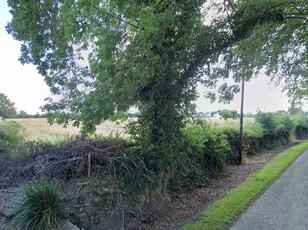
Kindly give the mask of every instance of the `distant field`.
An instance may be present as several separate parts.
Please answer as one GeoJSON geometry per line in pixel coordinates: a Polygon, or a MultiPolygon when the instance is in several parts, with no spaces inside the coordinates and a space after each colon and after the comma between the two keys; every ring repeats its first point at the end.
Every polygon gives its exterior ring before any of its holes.
{"type": "MultiPolygon", "coordinates": [[[[74,136],[79,134],[80,128],[74,127],[70,124],[66,129],[61,125],[55,124],[50,126],[45,118],[25,118],[23,119],[9,119],[7,120],[15,121],[21,124],[25,129],[24,137],[28,140],[32,140],[53,141],[60,140],[74,136]]],[[[97,126],[97,129],[96,133],[105,136],[118,133],[121,137],[125,137],[128,135],[124,133],[124,123],[119,124],[114,122],[106,121],[101,124],[97,126]]],[[[219,119],[209,119],[208,121],[222,125],[227,121],[219,119]]],[[[253,123],[255,118],[245,118],[244,121],[246,123],[253,123]]],[[[239,123],[238,119],[234,120],[230,119],[226,122],[232,122],[239,123]]]]}
{"type": "MultiPolygon", "coordinates": [[[[33,140],[54,141],[63,139],[71,137],[75,135],[79,134],[80,128],[74,127],[70,124],[66,129],[61,125],[55,124],[50,126],[45,118],[26,118],[24,119],[10,119],[8,120],[19,122],[25,129],[25,136],[26,140],[33,140]]],[[[114,134],[118,132],[122,137],[124,135],[124,131],[123,124],[117,124],[113,122],[107,121],[100,124],[102,125],[97,126],[97,134],[100,134],[104,136],[108,136],[112,133],[114,134]]]]}
{"type": "MultiPolygon", "coordinates": [[[[222,125],[226,123],[226,122],[230,123],[229,122],[239,123],[241,121],[238,119],[227,119],[227,121],[222,119],[216,118],[210,118],[208,119],[204,119],[207,120],[209,122],[210,122],[222,125]]],[[[256,118],[244,118],[244,123],[254,123],[255,119],[256,118]]]]}

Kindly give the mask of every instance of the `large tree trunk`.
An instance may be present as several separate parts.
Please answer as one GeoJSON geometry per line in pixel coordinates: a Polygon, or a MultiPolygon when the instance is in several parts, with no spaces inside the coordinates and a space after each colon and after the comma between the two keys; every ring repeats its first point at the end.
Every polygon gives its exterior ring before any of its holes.
{"type": "Polygon", "coordinates": [[[168,191],[168,187],[169,181],[171,177],[171,173],[168,171],[163,171],[159,173],[158,178],[155,184],[151,185],[148,186],[145,191],[143,195],[141,195],[141,203],[143,207],[150,211],[151,211],[155,212],[160,210],[164,207],[170,204],[171,199],[170,195],[168,191]]]}
{"type": "Polygon", "coordinates": [[[140,142],[143,152],[143,158],[149,170],[155,173],[156,179],[153,184],[150,184],[146,190],[143,198],[146,203],[151,206],[151,208],[156,209],[170,202],[168,187],[172,174],[175,170],[177,165],[177,160],[182,143],[181,133],[182,119],[182,115],[178,108],[180,101],[180,96],[176,94],[176,91],[169,80],[163,79],[164,83],[159,82],[155,86],[156,91],[152,89],[148,92],[151,92],[151,97],[146,97],[147,101],[144,102],[144,107],[141,108],[141,114],[140,118],[141,126],[141,134],[140,142]]]}

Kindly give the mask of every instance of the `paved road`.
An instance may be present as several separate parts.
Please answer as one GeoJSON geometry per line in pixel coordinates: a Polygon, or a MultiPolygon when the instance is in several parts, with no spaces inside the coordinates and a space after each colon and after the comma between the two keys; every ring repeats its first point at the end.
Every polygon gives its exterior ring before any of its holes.
{"type": "Polygon", "coordinates": [[[274,184],[269,187],[266,191],[239,219],[229,230],[308,230],[308,149],[288,168],[274,184]]]}

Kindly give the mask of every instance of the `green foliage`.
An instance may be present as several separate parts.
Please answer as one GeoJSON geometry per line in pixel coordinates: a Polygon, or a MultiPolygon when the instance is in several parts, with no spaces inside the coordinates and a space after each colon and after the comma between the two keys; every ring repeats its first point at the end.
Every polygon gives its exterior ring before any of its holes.
{"type": "MultiPolygon", "coordinates": [[[[258,123],[246,123],[247,124],[244,124],[243,134],[244,132],[243,139],[243,145],[245,153],[249,155],[257,153],[267,149],[260,146],[260,140],[262,140],[264,133],[262,126],[258,123]]],[[[239,131],[239,124],[232,122],[227,122],[221,127],[222,131],[226,136],[231,148],[230,160],[228,161],[231,163],[239,163],[237,162],[237,158],[239,131]]]]}
{"type": "Polygon", "coordinates": [[[230,147],[225,135],[224,134],[221,129],[214,125],[210,124],[205,121],[200,121],[194,124],[188,125],[184,131],[187,139],[192,142],[192,145],[197,147],[199,153],[202,154],[204,170],[208,172],[212,176],[217,172],[222,170],[229,159],[230,147]]]}
{"type": "Polygon", "coordinates": [[[204,160],[204,155],[197,150],[197,146],[194,146],[190,140],[183,141],[183,149],[178,152],[178,157],[176,162],[177,166],[173,173],[172,177],[169,184],[169,189],[172,191],[178,190],[191,189],[197,186],[203,185],[209,181],[210,177],[209,173],[205,172],[205,168],[203,164],[204,160]]]}
{"type": "Polygon", "coordinates": [[[289,115],[285,114],[280,114],[276,115],[276,119],[277,119],[279,124],[277,128],[278,132],[283,136],[289,141],[289,137],[290,137],[292,133],[294,133],[295,130],[297,125],[298,125],[297,120],[293,117],[289,115]]]}
{"type": "Polygon", "coordinates": [[[267,149],[260,144],[260,142],[264,135],[264,131],[260,123],[256,122],[252,123],[248,123],[244,125],[244,136],[243,140],[244,148],[246,152],[247,155],[250,155],[257,154],[267,149]]]}
{"type": "Polygon", "coordinates": [[[48,182],[41,180],[26,184],[18,198],[17,198],[11,211],[10,209],[9,215],[11,219],[10,226],[17,230],[49,230],[58,227],[61,220],[61,215],[63,207],[61,201],[59,194],[57,190],[57,184],[54,182],[48,182]]]}
{"type": "Polygon", "coordinates": [[[11,102],[5,94],[0,93],[0,117],[7,118],[12,118],[16,116],[16,110],[14,106],[14,103],[11,102]]]}
{"type": "Polygon", "coordinates": [[[298,124],[295,131],[297,137],[303,139],[307,138],[308,136],[308,117],[306,116],[297,116],[299,117],[295,117],[297,118],[297,122],[298,124]]]}
{"type": "Polygon", "coordinates": [[[222,171],[228,159],[228,155],[230,152],[230,147],[224,135],[221,131],[217,131],[219,132],[213,132],[204,142],[204,161],[205,171],[208,171],[211,176],[213,176],[218,173],[216,172],[222,171]]]}
{"type": "Polygon", "coordinates": [[[271,133],[275,132],[277,125],[278,127],[278,122],[275,118],[275,115],[273,113],[269,112],[266,113],[260,112],[259,113],[255,115],[257,116],[255,118],[256,122],[260,123],[263,128],[264,129],[266,133],[271,133]]]}
{"type": "MultiPolygon", "coordinates": [[[[266,74],[270,76],[272,82],[281,85],[284,92],[292,99],[295,97],[299,99],[307,98],[307,55],[306,48],[308,44],[307,21],[307,10],[308,4],[306,0],[299,0],[295,2],[286,2],[282,0],[247,0],[238,2],[228,1],[228,6],[232,8],[234,31],[235,36],[242,36],[257,19],[259,23],[253,30],[246,33],[245,38],[240,41],[234,46],[224,50],[220,56],[217,54],[212,56],[212,63],[209,73],[209,79],[203,82],[209,87],[213,89],[217,87],[218,89],[219,101],[228,102],[234,98],[234,94],[240,92],[238,90],[240,79],[243,78],[247,81],[258,74],[261,69],[266,70],[266,74]],[[218,88],[217,85],[218,79],[225,79],[231,76],[236,82],[230,86],[224,83],[218,88]]],[[[213,100],[217,98],[216,92],[209,92],[208,96],[213,100]]]]}
{"type": "Polygon", "coordinates": [[[153,184],[156,178],[155,174],[148,169],[144,161],[138,156],[141,150],[136,146],[129,144],[128,150],[122,153],[121,162],[117,162],[115,169],[116,169],[114,179],[118,182],[122,189],[130,194],[136,195],[140,195],[144,193],[145,189],[147,188],[149,184],[153,184]]]}
{"type": "Polygon", "coordinates": [[[268,149],[274,148],[281,145],[289,143],[296,128],[297,124],[296,120],[292,118],[288,115],[287,114],[283,114],[265,113],[259,112],[256,116],[256,122],[260,123],[264,131],[264,135],[260,143],[260,144],[263,148],[268,149]]]}
{"type": "Polygon", "coordinates": [[[127,120],[128,118],[128,113],[123,111],[121,111],[117,113],[112,116],[111,119],[113,121],[118,121],[116,122],[121,121],[119,122],[127,120]]]}
{"type": "Polygon", "coordinates": [[[221,117],[225,120],[227,120],[229,118],[234,119],[239,118],[239,115],[236,110],[229,110],[225,109],[223,110],[219,110],[218,112],[221,117]]]}
{"type": "Polygon", "coordinates": [[[23,135],[24,128],[18,123],[13,121],[6,121],[4,122],[0,122],[0,157],[9,155],[12,156],[16,155],[24,140],[23,135]]]}
{"type": "MultiPolygon", "coordinates": [[[[206,183],[211,177],[215,177],[224,167],[227,164],[237,163],[237,159],[239,128],[239,124],[232,122],[225,122],[222,126],[216,125],[201,120],[197,120],[193,123],[189,123],[182,129],[186,141],[182,150],[178,153],[179,157],[178,166],[171,181],[170,189],[178,189],[191,188],[206,183]]],[[[294,117],[287,114],[263,113],[258,113],[255,123],[245,123],[244,128],[243,144],[244,152],[248,155],[259,154],[266,150],[275,148],[289,143],[294,136],[308,137],[308,119],[305,117],[294,117]]]]}
{"type": "Polygon", "coordinates": [[[178,168],[180,175],[180,171],[185,174],[186,177],[190,178],[192,184],[195,180],[195,182],[202,182],[204,183],[208,178],[216,176],[218,172],[222,171],[224,167],[227,163],[229,159],[230,150],[230,146],[225,136],[221,130],[215,126],[206,122],[206,121],[199,120],[195,122],[187,124],[187,126],[182,129],[185,139],[187,140],[185,144],[184,152],[189,159],[182,159],[182,164],[186,165],[186,167],[178,168]],[[193,178],[194,173],[198,177],[193,178]],[[205,177],[199,177],[202,173],[205,177]],[[187,169],[188,165],[190,167],[188,171],[187,169]]]}
{"type": "MultiPolygon", "coordinates": [[[[222,131],[226,137],[231,149],[229,162],[232,163],[236,163],[237,161],[237,151],[238,147],[239,129],[239,125],[233,122],[226,122],[221,128],[222,131]]],[[[244,136],[245,138],[245,133],[244,136]]]]}

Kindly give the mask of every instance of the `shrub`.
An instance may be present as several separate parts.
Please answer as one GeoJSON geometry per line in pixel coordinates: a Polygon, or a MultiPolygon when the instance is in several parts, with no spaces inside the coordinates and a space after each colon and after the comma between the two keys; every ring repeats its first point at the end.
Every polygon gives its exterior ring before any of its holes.
{"type": "Polygon", "coordinates": [[[273,113],[269,112],[263,113],[265,112],[258,112],[255,117],[255,121],[259,123],[263,128],[265,132],[265,134],[268,134],[275,133],[276,129],[276,128],[278,125],[278,123],[276,119],[275,120],[275,115],[273,113]]]}
{"type": "Polygon", "coordinates": [[[142,151],[139,146],[135,146],[131,145],[127,150],[122,153],[122,157],[121,161],[117,161],[115,164],[114,178],[121,187],[121,189],[130,194],[137,194],[139,195],[143,193],[149,184],[155,180],[155,174],[147,169],[146,164],[143,160],[139,155],[142,151]]]}
{"type": "Polygon", "coordinates": [[[179,152],[179,156],[176,163],[177,165],[176,170],[173,175],[169,184],[170,190],[182,190],[187,188],[191,188],[202,185],[209,181],[210,175],[204,172],[204,168],[202,163],[204,160],[203,155],[198,151],[196,146],[195,146],[188,140],[184,140],[183,145],[183,149],[179,152]]]}
{"type": "Polygon", "coordinates": [[[244,125],[244,136],[243,140],[246,154],[249,155],[253,155],[261,152],[266,149],[261,145],[261,143],[264,135],[264,131],[262,127],[259,123],[249,123],[244,125]]]}
{"type": "Polygon", "coordinates": [[[9,213],[9,217],[11,217],[11,220],[9,226],[17,230],[48,230],[56,228],[60,222],[61,211],[62,207],[61,202],[59,195],[57,191],[57,186],[55,182],[48,182],[40,180],[25,185],[20,195],[15,202],[12,209],[9,213]]]}
{"type": "Polygon", "coordinates": [[[209,179],[216,176],[224,167],[228,162],[230,151],[230,146],[226,137],[218,126],[209,123],[203,120],[196,120],[193,122],[188,122],[184,128],[182,128],[183,139],[182,144],[181,151],[178,152],[178,156],[175,160],[177,165],[176,170],[173,174],[169,186],[170,190],[181,190],[187,188],[191,188],[202,185],[209,181],[209,179]]]}
{"type": "Polygon", "coordinates": [[[237,163],[237,151],[238,147],[239,129],[239,124],[237,124],[233,122],[225,122],[223,126],[222,125],[221,130],[224,134],[225,135],[230,146],[230,152],[229,159],[229,163],[237,163]]]}
{"type": "Polygon", "coordinates": [[[296,137],[301,138],[299,139],[304,139],[308,137],[308,117],[304,116],[298,116],[300,117],[296,117],[297,123],[296,130],[295,128],[295,133],[296,137]]]}
{"type": "Polygon", "coordinates": [[[188,125],[183,131],[186,138],[197,152],[197,153],[201,159],[200,163],[203,169],[208,175],[212,176],[223,169],[226,164],[230,159],[230,154],[231,150],[226,136],[219,127],[216,126],[205,121],[199,121],[188,125]]]}
{"type": "Polygon", "coordinates": [[[212,130],[215,131],[204,140],[204,145],[203,154],[204,162],[203,164],[205,168],[203,169],[206,171],[212,176],[216,176],[217,172],[222,171],[226,164],[229,160],[228,156],[230,155],[230,146],[226,139],[226,136],[219,130],[212,130]]]}
{"type": "MultiPolygon", "coordinates": [[[[262,126],[258,123],[248,123],[244,125],[243,130],[244,135],[243,136],[243,145],[245,153],[249,155],[255,154],[256,152],[264,150],[260,147],[260,141],[264,135],[262,126]]],[[[230,158],[229,162],[232,163],[238,163],[237,160],[238,143],[239,133],[239,124],[232,122],[226,122],[222,127],[222,131],[227,137],[228,142],[231,148],[230,158]]]]}
{"type": "Polygon", "coordinates": [[[289,115],[285,114],[276,114],[268,112],[267,113],[259,112],[256,116],[256,122],[260,124],[264,130],[264,134],[262,139],[260,142],[261,147],[264,149],[272,149],[288,143],[290,142],[294,132],[296,128],[296,120],[291,118],[289,115]]]}
{"type": "Polygon", "coordinates": [[[0,157],[2,156],[13,155],[17,152],[19,147],[23,142],[24,141],[23,134],[24,128],[18,123],[14,121],[6,121],[0,123],[0,157]]]}
{"type": "Polygon", "coordinates": [[[283,145],[289,143],[294,135],[295,130],[298,123],[296,119],[293,117],[287,114],[277,114],[275,117],[277,121],[278,125],[276,129],[278,142],[279,141],[281,142],[279,143],[283,145]]]}

